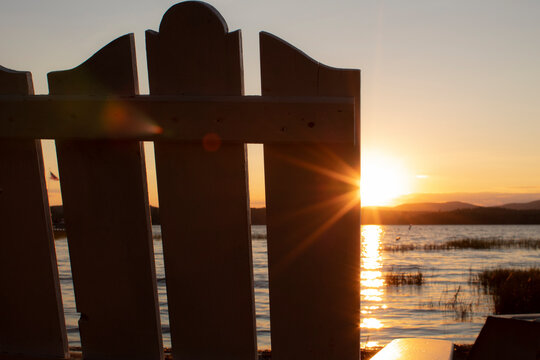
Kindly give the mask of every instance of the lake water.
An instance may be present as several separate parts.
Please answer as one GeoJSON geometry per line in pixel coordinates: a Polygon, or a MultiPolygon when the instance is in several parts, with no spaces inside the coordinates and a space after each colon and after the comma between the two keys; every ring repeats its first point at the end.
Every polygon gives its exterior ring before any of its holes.
{"type": "MultiPolygon", "coordinates": [[[[458,225],[394,226],[364,225],[362,229],[361,343],[368,346],[383,345],[398,337],[425,337],[451,340],[456,343],[473,343],[487,316],[492,313],[492,300],[471,283],[471,276],[482,270],[500,267],[517,267],[540,266],[540,250],[513,249],[477,250],[450,250],[430,251],[418,250],[403,252],[383,251],[383,247],[399,244],[437,244],[448,240],[461,238],[540,239],[540,225],[484,225],[462,226],[458,225]],[[384,275],[390,272],[399,273],[415,273],[419,271],[423,274],[424,284],[420,286],[414,285],[390,286],[385,283],[384,275]]],[[[252,226],[254,271],[258,342],[259,349],[270,349],[270,331],[266,241],[266,228],[262,226],[252,226]]],[[[73,346],[80,345],[77,323],[80,315],[76,312],[66,238],[55,241],[69,342],[73,346]]],[[[168,321],[164,268],[161,240],[154,240],[156,268],[164,346],[171,347],[168,321]]],[[[153,232],[157,238],[160,234],[160,226],[153,226],[153,232]]]]}

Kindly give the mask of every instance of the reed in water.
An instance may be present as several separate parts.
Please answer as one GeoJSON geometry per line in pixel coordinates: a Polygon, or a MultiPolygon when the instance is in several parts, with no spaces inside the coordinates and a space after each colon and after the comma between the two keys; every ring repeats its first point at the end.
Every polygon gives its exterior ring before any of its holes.
{"type": "Polygon", "coordinates": [[[423,284],[424,280],[423,274],[419,271],[415,273],[406,273],[402,272],[398,273],[393,272],[385,273],[384,278],[386,284],[391,286],[410,285],[415,285],[419,286],[423,284]]]}
{"type": "Polygon", "coordinates": [[[502,268],[482,271],[477,274],[478,285],[482,287],[485,292],[493,297],[496,314],[515,314],[540,313],[540,268],[533,267],[524,269],[516,268],[502,268]]]}
{"type": "Polygon", "coordinates": [[[401,252],[422,250],[427,251],[456,250],[456,249],[463,250],[471,249],[476,250],[503,249],[511,249],[509,248],[519,249],[540,250],[540,239],[518,239],[512,240],[497,238],[462,238],[458,239],[448,240],[442,243],[435,243],[419,245],[413,244],[403,244],[387,246],[383,247],[383,251],[401,252]]]}

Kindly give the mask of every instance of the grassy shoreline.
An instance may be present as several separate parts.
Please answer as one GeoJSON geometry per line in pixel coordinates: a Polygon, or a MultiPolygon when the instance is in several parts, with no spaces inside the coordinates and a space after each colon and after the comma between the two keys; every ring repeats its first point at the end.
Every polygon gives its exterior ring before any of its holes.
{"type": "Polygon", "coordinates": [[[421,271],[417,271],[416,273],[396,272],[391,271],[384,275],[385,284],[389,286],[413,285],[420,286],[424,283],[424,277],[421,271]]]}
{"type": "Polygon", "coordinates": [[[486,294],[490,294],[493,298],[495,309],[495,314],[515,314],[540,313],[540,268],[535,267],[529,268],[501,268],[481,271],[475,276],[479,286],[483,289],[486,294]]]}
{"type": "Polygon", "coordinates": [[[419,245],[417,244],[404,244],[385,246],[383,247],[383,251],[393,252],[422,251],[434,251],[457,250],[480,250],[503,249],[517,249],[540,250],[540,239],[511,239],[507,240],[500,238],[462,238],[449,240],[442,243],[435,243],[419,245]]]}

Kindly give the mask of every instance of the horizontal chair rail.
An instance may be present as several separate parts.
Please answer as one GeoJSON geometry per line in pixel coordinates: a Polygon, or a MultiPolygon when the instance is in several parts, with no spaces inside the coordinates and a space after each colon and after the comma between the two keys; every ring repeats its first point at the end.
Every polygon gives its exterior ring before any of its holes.
{"type": "Polygon", "coordinates": [[[356,144],[354,97],[303,97],[269,96],[163,96],[145,95],[112,97],[100,96],[62,96],[40,95],[36,96],[0,96],[0,138],[79,139],[118,139],[198,141],[210,133],[216,133],[222,142],[241,143],[343,143],[356,144]]]}

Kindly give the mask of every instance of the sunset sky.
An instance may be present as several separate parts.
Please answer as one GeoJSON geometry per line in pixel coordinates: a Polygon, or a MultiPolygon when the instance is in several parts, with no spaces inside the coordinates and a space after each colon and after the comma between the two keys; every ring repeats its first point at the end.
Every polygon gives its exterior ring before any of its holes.
{"type": "MultiPolygon", "coordinates": [[[[396,1],[330,0],[293,1],[217,0],[209,2],[225,17],[230,30],[242,29],[246,94],[260,94],[258,31],[269,31],[298,47],[318,61],[336,67],[362,69],[362,148],[364,205],[393,205],[403,201],[438,201],[459,200],[484,205],[540,199],[540,20],[540,1],[442,1],[426,0],[396,1]]],[[[85,1],[63,0],[2,0],[0,7],[0,65],[13,69],[32,71],[36,94],[48,94],[46,73],[75,67],[113,39],[127,33],[135,33],[141,94],[148,93],[144,31],[158,28],[162,15],[175,2],[160,0],[101,0],[85,1]]],[[[264,206],[262,163],[262,148],[250,145],[250,183],[252,206],[264,206]]],[[[44,147],[46,169],[57,173],[53,143],[49,140],[44,147]]],[[[58,182],[48,180],[52,204],[59,203],[58,182]]],[[[150,202],[157,205],[155,189],[150,190],[150,202]]],[[[152,163],[148,161],[149,173],[152,178],[152,163]]],[[[152,156],[151,147],[147,147],[147,155],[152,156]]]]}

